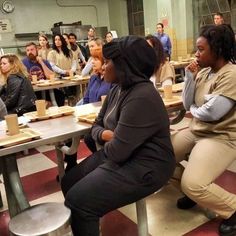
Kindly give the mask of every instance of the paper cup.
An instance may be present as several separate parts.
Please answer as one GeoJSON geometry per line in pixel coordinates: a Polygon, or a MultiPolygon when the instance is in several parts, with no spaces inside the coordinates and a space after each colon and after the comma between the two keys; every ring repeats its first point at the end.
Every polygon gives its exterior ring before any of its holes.
{"type": "Polygon", "coordinates": [[[74,72],[72,71],[69,72],[69,77],[72,78],[74,77],[74,72]]]}
{"type": "Polygon", "coordinates": [[[182,62],[182,56],[178,56],[178,62],[182,62]]]}
{"type": "Polygon", "coordinates": [[[54,73],[49,75],[51,76],[49,77],[51,82],[54,82],[55,80],[55,74],[54,73]]]}
{"type": "Polygon", "coordinates": [[[19,132],[18,118],[17,114],[9,114],[11,115],[7,115],[4,117],[6,122],[7,128],[10,136],[11,135],[19,134],[19,132]]]}
{"type": "Polygon", "coordinates": [[[164,91],[164,99],[172,99],[173,95],[172,97],[172,85],[164,85],[163,89],[164,91]]]}
{"type": "Polygon", "coordinates": [[[102,104],[103,104],[106,98],[106,95],[102,95],[101,98],[101,100],[102,104]]]}
{"type": "Polygon", "coordinates": [[[35,103],[37,111],[37,115],[40,117],[41,116],[45,116],[46,114],[46,101],[44,100],[36,100],[35,103]]]}
{"type": "Polygon", "coordinates": [[[36,83],[38,79],[37,76],[38,75],[32,75],[32,82],[36,83]]]}

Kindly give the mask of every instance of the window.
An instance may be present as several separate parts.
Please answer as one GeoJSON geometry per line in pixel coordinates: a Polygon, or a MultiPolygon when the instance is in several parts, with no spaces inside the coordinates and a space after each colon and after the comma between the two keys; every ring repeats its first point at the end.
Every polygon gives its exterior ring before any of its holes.
{"type": "Polygon", "coordinates": [[[127,1],[128,11],[128,16],[129,30],[129,34],[136,35],[144,36],[144,21],[143,4],[143,0],[129,0],[127,1]]]}

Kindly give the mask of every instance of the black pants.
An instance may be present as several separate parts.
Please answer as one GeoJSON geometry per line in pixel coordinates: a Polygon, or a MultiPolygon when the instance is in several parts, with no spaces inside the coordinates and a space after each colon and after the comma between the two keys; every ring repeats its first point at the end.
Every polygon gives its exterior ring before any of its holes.
{"type": "Polygon", "coordinates": [[[175,166],[175,161],[172,157],[170,161],[156,163],[151,168],[143,166],[134,161],[130,161],[121,166],[106,160],[103,149],[101,149],[90,156],[69,171],[63,178],[61,184],[62,190],[65,197],[65,205],[71,209],[72,215],[71,225],[74,236],[99,236],[99,218],[113,210],[141,199],[159,189],[168,181],[172,174],[175,166]]]}
{"type": "MultiPolygon", "coordinates": [[[[69,171],[71,169],[75,166],[77,165],[77,151],[75,154],[69,155],[65,154],[64,159],[64,160],[67,164],[65,170],[65,172],[69,171]]],[[[71,147],[72,143],[72,140],[70,140],[66,142],[65,145],[69,147],[71,147]]]]}
{"type": "Polygon", "coordinates": [[[96,152],[97,150],[96,144],[93,138],[92,139],[92,135],[90,133],[84,136],[84,141],[87,146],[92,153],[96,152]]]}

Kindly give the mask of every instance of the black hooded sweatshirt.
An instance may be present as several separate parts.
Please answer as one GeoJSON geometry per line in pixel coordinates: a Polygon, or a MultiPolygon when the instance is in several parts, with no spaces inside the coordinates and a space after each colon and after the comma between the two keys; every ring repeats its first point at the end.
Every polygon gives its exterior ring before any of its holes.
{"type": "Polygon", "coordinates": [[[99,143],[104,145],[104,153],[108,162],[112,163],[117,166],[127,164],[127,162],[132,162],[133,166],[140,166],[147,167],[153,170],[157,170],[160,176],[159,167],[169,165],[169,169],[174,169],[175,163],[172,145],[170,140],[169,121],[168,115],[162,100],[160,96],[149,79],[153,72],[156,62],[156,57],[154,51],[143,38],[132,36],[127,36],[104,46],[103,52],[105,59],[112,59],[119,82],[109,93],[104,103],[96,121],[91,130],[93,138],[99,143]],[[106,129],[114,131],[114,136],[111,141],[104,143],[101,140],[101,134],[106,129]]]}

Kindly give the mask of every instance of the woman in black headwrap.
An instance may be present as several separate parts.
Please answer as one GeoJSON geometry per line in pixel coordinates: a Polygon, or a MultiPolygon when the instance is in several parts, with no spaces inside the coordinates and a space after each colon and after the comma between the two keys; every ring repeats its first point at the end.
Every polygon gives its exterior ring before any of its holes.
{"type": "Polygon", "coordinates": [[[174,156],[170,138],[168,116],[161,98],[150,81],[148,80],[153,73],[156,63],[156,56],[154,51],[143,38],[133,36],[129,36],[111,42],[104,46],[103,51],[105,59],[105,81],[117,84],[110,92],[104,103],[97,119],[91,131],[94,140],[103,146],[103,148],[91,155],[78,165],[68,172],[62,180],[62,190],[65,196],[65,205],[71,209],[72,213],[72,230],[75,236],[99,236],[99,218],[113,210],[136,201],[158,190],[168,181],[172,174],[175,164],[174,156]]]}

